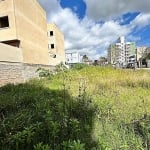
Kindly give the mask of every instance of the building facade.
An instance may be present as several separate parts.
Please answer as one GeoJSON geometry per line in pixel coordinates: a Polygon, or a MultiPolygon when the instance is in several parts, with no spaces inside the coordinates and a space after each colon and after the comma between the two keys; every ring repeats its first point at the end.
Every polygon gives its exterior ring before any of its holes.
{"type": "Polygon", "coordinates": [[[71,64],[82,63],[82,57],[79,52],[66,52],[65,56],[66,54],[66,64],[71,64]]]}
{"type": "Polygon", "coordinates": [[[136,57],[135,53],[136,55],[136,47],[134,42],[125,42],[125,38],[123,37],[119,37],[117,41],[116,42],[116,43],[110,45],[108,49],[108,63],[116,65],[114,64],[118,64],[121,67],[123,67],[130,63],[134,63],[136,58],[135,55],[136,57]]]}
{"type": "Polygon", "coordinates": [[[138,66],[142,68],[143,66],[144,68],[146,64],[146,67],[150,68],[150,57],[149,59],[150,53],[150,47],[137,47],[136,52],[136,59],[137,57],[138,66]]]}
{"type": "MultiPolygon", "coordinates": [[[[34,77],[38,77],[36,70],[40,67],[51,69],[56,65],[57,59],[54,61],[49,52],[48,43],[49,39],[47,34],[47,30],[50,26],[47,26],[46,17],[46,13],[37,1],[38,0],[0,0],[0,85],[12,82],[12,83],[16,83],[21,81],[25,81],[29,79],[34,77]],[[8,76],[9,69],[12,72],[8,76]],[[15,75],[15,80],[14,78],[15,75]]],[[[56,51],[56,57],[59,60],[65,60],[64,47],[63,41],[64,43],[63,35],[56,29],[55,40],[58,41],[56,51]]]]}
{"type": "Polygon", "coordinates": [[[108,61],[110,64],[114,64],[116,61],[116,45],[115,44],[111,44],[108,48],[108,61]]]}
{"type": "Polygon", "coordinates": [[[144,56],[145,52],[147,47],[137,47],[136,52],[136,58],[138,62],[140,59],[141,58],[144,56]]]}
{"type": "Polygon", "coordinates": [[[5,1],[0,1],[0,20],[1,24],[0,35],[0,42],[14,46],[15,46],[22,49],[23,61],[24,63],[39,64],[49,64],[49,59],[47,45],[47,39],[46,35],[47,27],[46,18],[46,14],[45,12],[36,0],[31,0],[29,1],[25,0],[19,1],[21,0],[3,0],[5,1]]]}
{"type": "Polygon", "coordinates": [[[64,36],[63,34],[59,29],[54,23],[50,23],[52,24],[47,24],[47,28],[48,44],[48,51],[50,58],[50,64],[57,65],[61,63],[61,62],[65,63],[65,58],[64,43],[64,36]]]}
{"type": "Polygon", "coordinates": [[[132,64],[135,63],[136,59],[136,47],[134,42],[126,42],[125,47],[125,60],[127,64],[132,63],[132,64]]]}

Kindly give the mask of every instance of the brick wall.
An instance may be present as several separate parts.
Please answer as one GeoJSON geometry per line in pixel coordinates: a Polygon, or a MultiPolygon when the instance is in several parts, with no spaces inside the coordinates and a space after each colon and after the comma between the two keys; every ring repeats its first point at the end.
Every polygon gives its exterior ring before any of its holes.
{"type": "Polygon", "coordinates": [[[22,63],[16,63],[4,62],[0,62],[0,85],[3,85],[9,83],[15,83],[15,84],[17,83],[24,82],[23,74],[21,73],[23,73],[22,70],[22,63]]]}
{"type": "Polygon", "coordinates": [[[36,64],[38,65],[34,64],[28,64],[20,63],[4,62],[0,62],[0,86],[10,83],[14,83],[15,84],[24,82],[32,78],[37,78],[39,77],[37,72],[36,72],[38,68],[43,68],[52,70],[55,68],[52,66],[44,65],[36,64]]]}

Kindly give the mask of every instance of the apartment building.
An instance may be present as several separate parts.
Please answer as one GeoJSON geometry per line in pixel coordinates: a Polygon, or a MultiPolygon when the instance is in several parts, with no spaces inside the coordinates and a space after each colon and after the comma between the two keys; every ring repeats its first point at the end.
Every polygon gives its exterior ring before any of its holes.
{"type": "Polygon", "coordinates": [[[64,43],[64,36],[62,32],[60,30],[56,25],[57,24],[52,23],[51,24],[47,24],[47,28],[48,44],[48,51],[50,58],[50,64],[57,65],[61,63],[61,62],[65,63],[65,58],[64,43]]]}
{"type": "Polygon", "coordinates": [[[126,64],[130,63],[134,63],[136,60],[136,47],[134,42],[126,42],[125,47],[125,61],[128,63],[126,64]]]}
{"type": "Polygon", "coordinates": [[[141,60],[139,59],[142,58],[145,53],[147,47],[137,47],[136,51],[136,55],[137,59],[136,57],[137,61],[141,60]]]}
{"type": "Polygon", "coordinates": [[[114,64],[116,61],[116,45],[115,44],[111,44],[108,48],[108,61],[110,64],[114,64]]]}
{"type": "Polygon", "coordinates": [[[119,64],[120,68],[121,67],[125,66],[130,63],[134,63],[135,61],[135,51],[136,53],[135,43],[133,42],[126,42],[124,37],[119,37],[116,42],[117,43],[111,44],[110,45],[108,49],[108,63],[113,64],[119,64]]]}
{"type": "Polygon", "coordinates": [[[56,55],[56,59],[52,58],[48,47],[48,43],[51,40],[47,34],[47,30],[49,27],[46,21],[46,13],[40,5],[37,0],[0,0],[0,85],[2,85],[11,82],[16,83],[21,81],[25,81],[33,77],[38,77],[38,74],[36,72],[37,68],[41,67],[51,69],[56,65],[59,60],[64,60],[65,55],[64,52],[64,43],[63,45],[64,40],[63,36],[53,25],[54,33],[54,39],[59,42],[54,43],[56,55]]]}
{"type": "Polygon", "coordinates": [[[144,67],[143,64],[147,66],[149,69],[150,67],[150,58],[149,60],[150,52],[150,47],[137,47],[136,52],[136,56],[139,68],[140,67],[144,67]]]}

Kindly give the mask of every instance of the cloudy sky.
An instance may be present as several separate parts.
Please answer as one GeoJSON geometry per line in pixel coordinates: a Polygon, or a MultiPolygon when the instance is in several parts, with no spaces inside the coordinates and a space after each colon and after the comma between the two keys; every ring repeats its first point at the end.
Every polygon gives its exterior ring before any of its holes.
{"type": "Polygon", "coordinates": [[[135,41],[137,46],[150,46],[150,0],[38,0],[42,7],[46,10],[47,16],[47,22],[54,22],[60,29],[64,33],[65,41],[65,51],[77,51],[82,54],[86,54],[93,59],[97,59],[101,56],[107,56],[107,50],[108,46],[112,43],[120,36],[125,36],[127,41],[135,41]]]}

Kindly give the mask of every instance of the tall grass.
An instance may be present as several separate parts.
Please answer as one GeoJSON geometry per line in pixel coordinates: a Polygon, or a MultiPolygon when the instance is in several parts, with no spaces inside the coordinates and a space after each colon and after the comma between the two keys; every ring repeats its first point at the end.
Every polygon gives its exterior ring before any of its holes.
{"type": "MultiPolygon", "coordinates": [[[[150,70],[116,70],[112,68],[88,67],[78,70],[69,71],[66,73],[64,73],[67,77],[71,79],[71,83],[66,81],[65,84],[70,87],[69,91],[74,95],[78,95],[78,89],[82,88],[84,92],[88,93],[91,97],[94,103],[98,106],[97,111],[95,122],[95,127],[93,133],[94,138],[99,139],[100,145],[104,145],[103,149],[130,149],[128,150],[137,149],[150,149],[150,125],[147,124],[150,123],[150,70]]],[[[62,74],[58,74],[52,81],[61,81],[62,77],[62,74]]]]}
{"type": "Polygon", "coordinates": [[[73,149],[80,150],[84,149],[89,150],[93,149],[104,150],[150,150],[150,70],[118,70],[111,68],[84,66],[80,67],[75,67],[72,69],[59,72],[51,78],[31,81],[25,84],[21,84],[16,86],[12,85],[8,85],[0,88],[1,95],[0,96],[0,108],[1,114],[0,119],[1,123],[0,134],[0,146],[4,149],[31,149],[39,150],[40,149],[73,149]]]}

